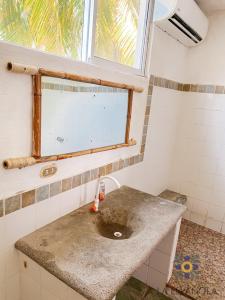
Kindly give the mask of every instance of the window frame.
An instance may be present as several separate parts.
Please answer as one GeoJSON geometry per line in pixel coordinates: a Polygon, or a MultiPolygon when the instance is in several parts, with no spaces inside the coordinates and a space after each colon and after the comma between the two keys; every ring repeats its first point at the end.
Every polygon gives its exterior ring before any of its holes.
{"type": "Polygon", "coordinates": [[[148,55],[150,31],[150,25],[152,20],[154,7],[154,0],[141,0],[140,9],[140,13],[143,17],[143,21],[138,25],[138,38],[136,50],[138,52],[136,55],[136,62],[134,67],[123,64],[100,57],[95,55],[95,40],[96,26],[97,14],[98,0],[85,0],[85,11],[88,9],[89,13],[84,14],[84,24],[89,28],[86,33],[89,36],[85,38],[87,42],[85,46],[83,43],[84,49],[82,47],[82,54],[84,50],[85,56],[85,62],[103,67],[114,69],[121,72],[146,77],[147,73],[146,67],[148,59],[148,55]],[[140,41],[141,45],[139,48],[139,42],[140,41]],[[144,26],[144,29],[141,27],[144,26]]]}
{"type": "Polygon", "coordinates": [[[0,44],[2,42],[7,43],[32,50],[47,53],[47,54],[72,60],[79,63],[81,62],[87,64],[101,67],[104,69],[109,68],[118,72],[144,77],[148,76],[149,61],[150,57],[151,36],[151,32],[153,16],[154,6],[155,0],[141,0],[141,7],[140,9],[143,16],[143,21],[138,26],[139,30],[144,26],[143,30],[141,30],[141,34],[138,34],[138,39],[137,46],[141,43],[141,47],[137,47],[136,46],[137,55],[136,66],[130,66],[94,55],[95,45],[96,22],[97,14],[98,0],[84,0],[83,30],[82,32],[81,47],[81,55],[80,59],[67,56],[60,55],[53,52],[44,51],[37,48],[33,48],[24,46],[19,43],[14,43],[10,41],[6,40],[0,40],[0,44]]]}

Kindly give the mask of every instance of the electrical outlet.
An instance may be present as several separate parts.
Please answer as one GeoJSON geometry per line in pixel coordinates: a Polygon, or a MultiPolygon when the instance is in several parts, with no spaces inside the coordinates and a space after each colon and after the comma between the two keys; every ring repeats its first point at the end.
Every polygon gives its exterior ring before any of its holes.
{"type": "Polygon", "coordinates": [[[54,163],[53,165],[49,165],[42,168],[40,172],[40,177],[49,177],[54,175],[54,173],[55,175],[57,171],[57,167],[54,163]]]}

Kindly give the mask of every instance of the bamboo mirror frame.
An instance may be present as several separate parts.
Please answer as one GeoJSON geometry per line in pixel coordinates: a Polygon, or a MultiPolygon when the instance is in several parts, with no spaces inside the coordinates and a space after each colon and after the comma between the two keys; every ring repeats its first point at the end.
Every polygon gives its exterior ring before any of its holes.
{"type": "Polygon", "coordinates": [[[137,92],[137,88],[128,85],[106,81],[103,80],[85,77],[82,77],[78,75],[56,72],[40,69],[37,75],[33,75],[33,99],[34,103],[33,108],[33,143],[32,156],[37,159],[41,159],[42,158],[51,160],[56,159],[56,160],[88,154],[104,151],[126,147],[131,146],[136,144],[135,140],[130,138],[131,116],[132,112],[133,92],[135,89],[137,92]],[[42,76],[48,77],[52,77],[93,84],[109,87],[115,88],[126,89],[128,92],[127,117],[126,122],[125,140],[124,143],[95,148],[73,152],[57,154],[52,156],[42,156],[41,153],[41,122],[42,84],[42,76]]]}
{"type": "Polygon", "coordinates": [[[11,72],[26,74],[32,76],[33,92],[33,114],[32,137],[32,156],[9,158],[3,161],[3,167],[6,169],[22,168],[49,161],[53,161],[88,154],[131,146],[136,145],[135,139],[129,137],[130,133],[131,120],[133,96],[133,92],[139,93],[143,93],[143,88],[131,85],[112,82],[100,79],[86,77],[75,74],[73,74],[48,70],[34,66],[25,65],[9,62],[7,65],[7,70],[11,72]],[[126,122],[125,141],[123,144],[119,144],[75,152],[50,156],[41,156],[41,111],[42,89],[41,82],[42,76],[48,77],[52,77],[87,83],[109,87],[128,90],[127,117],[126,122]]]}

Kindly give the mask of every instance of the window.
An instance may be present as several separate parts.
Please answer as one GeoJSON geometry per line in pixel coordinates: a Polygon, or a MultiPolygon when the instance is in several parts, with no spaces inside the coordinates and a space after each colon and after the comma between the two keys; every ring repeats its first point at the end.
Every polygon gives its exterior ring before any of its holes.
{"type": "Polygon", "coordinates": [[[56,1],[50,0],[31,0],[27,1],[19,0],[0,0],[0,39],[31,48],[39,49],[59,55],[66,56],[76,59],[81,59],[82,51],[82,40],[84,17],[84,13],[85,5],[84,0],[62,0],[56,1]]]}
{"type": "Polygon", "coordinates": [[[48,0],[31,0],[27,1],[9,0],[0,0],[0,40],[15,43],[26,47],[38,49],[55,54],[73,58],[79,60],[96,62],[97,60],[110,61],[121,65],[125,65],[134,69],[143,71],[146,57],[147,41],[153,0],[48,0]]]}
{"type": "Polygon", "coordinates": [[[138,66],[138,57],[136,57],[139,51],[136,49],[142,45],[138,45],[138,37],[142,34],[143,28],[142,20],[144,19],[143,13],[140,9],[141,0],[123,0],[119,1],[111,0],[99,0],[97,10],[96,30],[95,43],[95,50],[94,54],[97,56],[123,64],[131,66],[138,66]]]}

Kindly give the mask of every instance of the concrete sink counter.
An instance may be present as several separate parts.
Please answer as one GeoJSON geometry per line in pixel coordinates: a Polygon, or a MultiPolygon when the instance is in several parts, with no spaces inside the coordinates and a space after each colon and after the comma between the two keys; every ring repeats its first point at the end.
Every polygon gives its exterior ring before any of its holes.
{"type": "Polygon", "coordinates": [[[95,214],[89,212],[90,204],[83,207],[65,216],[17,241],[16,248],[19,250],[67,285],[86,298],[92,300],[111,300],[117,292],[130,277],[133,273],[146,259],[154,248],[166,235],[170,230],[179,220],[185,210],[185,206],[124,186],[106,195],[106,199],[102,204],[100,208],[100,212],[95,214]],[[114,236],[115,230],[123,235],[114,236]]]}

